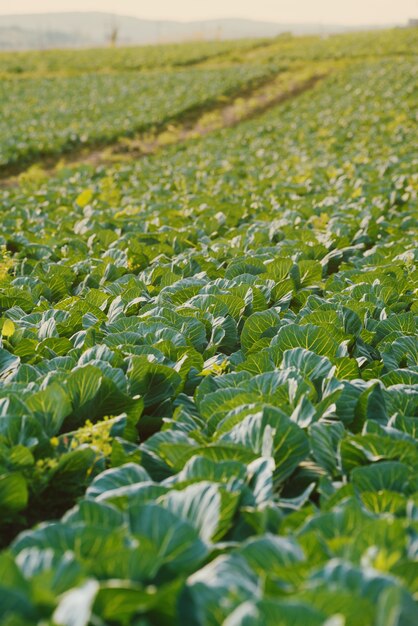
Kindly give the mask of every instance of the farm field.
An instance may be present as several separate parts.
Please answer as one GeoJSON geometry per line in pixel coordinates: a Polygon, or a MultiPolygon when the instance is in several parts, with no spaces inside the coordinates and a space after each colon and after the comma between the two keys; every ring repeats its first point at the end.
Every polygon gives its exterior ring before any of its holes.
{"type": "Polygon", "coordinates": [[[55,50],[32,51],[28,52],[0,52],[0,75],[19,77],[54,75],[65,76],[97,72],[101,73],[152,70],[163,68],[167,69],[191,66],[208,61],[239,58],[251,51],[272,45],[270,39],[262,40],[253,40],[194,42],[178,44],[114,48],[55,50]]]}
{"type": "Polygon", "coordinates": [[[268,77],[273,72],[269,66],[255,66],[169,72],[157,72],[144,77],[133,73],[89,74],[73,77],[2,80],[0,94],[3,110],[2,122],[0,126],[1,140],[0,167],[68,151],[75,147],[88,144],[107,143],[121,136],[128,136],[174,120],[195,108],[208,106],[219,98],[235,93],[244,86],[268,77]],[[33,115],[28,116],[28,105],[33,115]],[[100,113],[94,117],[92,110],[100,113]]]}
{"type": "Polygon", "coordinates": [[[333,37],[328,40],[312,37],[301,38],[283,37],[273,40],[204,43],[166,46],[85,51],[49,51],[34,53],[0,53],[0,100],[2,104],[0,123],[0,173],[18,173],[37,161],[50,157],[56,160],[63,154],[109,144],[121,138],[133,137],[139,133],[152,133],[211,108],[245,91],[267,83],[281,72],[314,72],[325,65],[327,71],[342,65],[349,59],[357,61],[365,57],[379,57],[383,54],[405,57],[412,55],[414,40],[409,31],[399,37],[390,32],[333,37]]]}
{"type": "Polygon", "coordinates": [[[113,67],[91,79],[89,72],[75,71],[77,54],[53,77],[53,59],[38,59],[6,80],[0,143],[3,165],[20,162],[23,174],[1,191],[0,276],[0,626],[108,626],[415,626],[418,618],[418,499],[417,464],[418,375],[417,298],[418,278],[417,31],[408,29],[319,39],[293,38],[265,41],[161,48],[166,68],[151,51],[146,71],[127,70],[121,51],[113,67]],[[263,111],[261,100],[241,123],[157,149],[155,153],[108,164],[64,163],[70,120],[74,115],[80,133],[109,141],[145,128],[162,127],[175,115],[178,121],[192,109],[207,114],[220,96],[250,98],[253,90],[284,73],[286,86],[303,74],[306,89],[263,111]],[[45,124],[32,122],[29,95],[44,92],[48,80],[60,85],[42,102],[45,124]],[[63,163],[52,172],[41,169],[47,150],[62,154],[63,163]],[[28,153],[39,159],[38,168],[24,169],[28,153]],[[69,112],[56,110],[64,93],[69,112]],[[50,148],[39,150],[47,129],[50,148]],[[110,104],[94,105],[107,93],[110,104]]]}

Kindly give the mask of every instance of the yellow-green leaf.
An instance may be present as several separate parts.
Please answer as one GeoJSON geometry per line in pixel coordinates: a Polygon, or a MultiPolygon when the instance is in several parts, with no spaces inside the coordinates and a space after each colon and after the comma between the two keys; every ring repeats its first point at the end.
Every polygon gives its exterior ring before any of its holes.
{"type": "Polygon", "coordinates": [[[86,189],[80,193],[76,200],[76,203],[82,208],[83,208],[92,200],[93,196],[93,191],[90,189],[86,189]]]}
{"type": "Polygon", "coordinates": [[[6,319],[3,324],[2,329],[2,335],[7,338],[12,336],[16,330],[15,325],[12,320],[6,319]]]}

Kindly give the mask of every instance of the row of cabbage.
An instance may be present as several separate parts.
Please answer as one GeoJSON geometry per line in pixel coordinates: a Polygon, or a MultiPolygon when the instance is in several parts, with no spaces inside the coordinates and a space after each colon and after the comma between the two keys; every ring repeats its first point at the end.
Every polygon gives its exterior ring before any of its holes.
{"type": "Polygon", "coordinates": [[[418,38],[416,28],[411,28],[369,31],[365,32],[356,32],[326,37],[304,37],[302,46],[298,38],[290,37],[279,39],[276,45],[282,59],[289,61],[296,60],[343,60],[348,58],[357,59],[376,57],[387,57],[391,55],[413,56],[417,54],[418,38]]]}
{"type": "Polygon", "coordinates": [[[0,614],[3,625],[42,624],[186,624],[204,626],[332,624],[388,626],[413,626],[417,615],[417,457],[416,422],[418,414],[417,269],[417,165],[414,151],[413,62],[384,61],[344,70],[305,95],[257,120],[163,155],[113,169],[68,171],[43,185],[4,193],[2,219],[4,253],[0,302],[3,316],[0,405],[0,505],[4,539],[42,519],[45,523],[18,536],[0,558],[0,614]],[[64,513],[85,490],[75,507],[64,513]]]}
{"type": "Polygon", "coordinates": [[[59,154],[91,144],[105,143],[170,123],[192,111],[216,104],[220,98],[234,94],[269,77],[274,70],[270,64],[253,65],[238,65],[214,68],[162,71],[145,74],[120,72],[107,74],[84,74],[79,76],[17,79],[2,80],[0,84],[0,169],[15,164],[29,162],[46,156],[59,154]]]}
{"type": "Polygon", "coordinates": [[[196,41],[177,44],[169,44],[121,47],[113,48],[48,50],[24,52],[0,52],[0,74],[3,78],[54,75],[60,76],[90,73],[102,73],[153,70],[161,68],[172,68],[195,65],[202,62],[211,60],[215,61],[218,57],[241,54],[264,45],[269,45],[271,41],[260,39],[235,41],[196,41]]]}

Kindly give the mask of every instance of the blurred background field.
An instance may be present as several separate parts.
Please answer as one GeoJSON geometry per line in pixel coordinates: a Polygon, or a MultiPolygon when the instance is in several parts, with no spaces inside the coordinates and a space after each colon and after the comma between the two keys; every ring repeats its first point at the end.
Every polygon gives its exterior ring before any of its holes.
{"type": "Polygon", "coordinates": [[[304,67],[315,73],[316,63],[327,62],[330,69],[333,64],[359,61],[386,56],[402,57],[414,55],[417,48],[417,28],[338,35],[326,38],[315,36],[295,37],[287,33],[276,38],[229,41],[193,42],[155,46],[0,53],[0,172],[16,171],[43,158],[67,153],[81,148],[103,146],[124,137],[131,137],[140,132],[152,132],[191,114],[205,110],[271,80],[281,72],[304,67]]]}

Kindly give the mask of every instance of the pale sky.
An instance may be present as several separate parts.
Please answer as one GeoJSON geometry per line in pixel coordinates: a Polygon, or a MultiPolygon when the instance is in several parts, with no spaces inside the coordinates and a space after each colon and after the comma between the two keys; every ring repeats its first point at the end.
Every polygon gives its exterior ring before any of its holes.
{"type": "Polygon", "coordinates": [[[373,24],[402,23],[411,17],[418,18],[418,0],[0,0],[0,14],[57,12],[62,11],[102,11],[153,19],[197,20],[210,18],[231,17],[240,17],[281,22],[304,22],[346,24],[373,24]]]}

